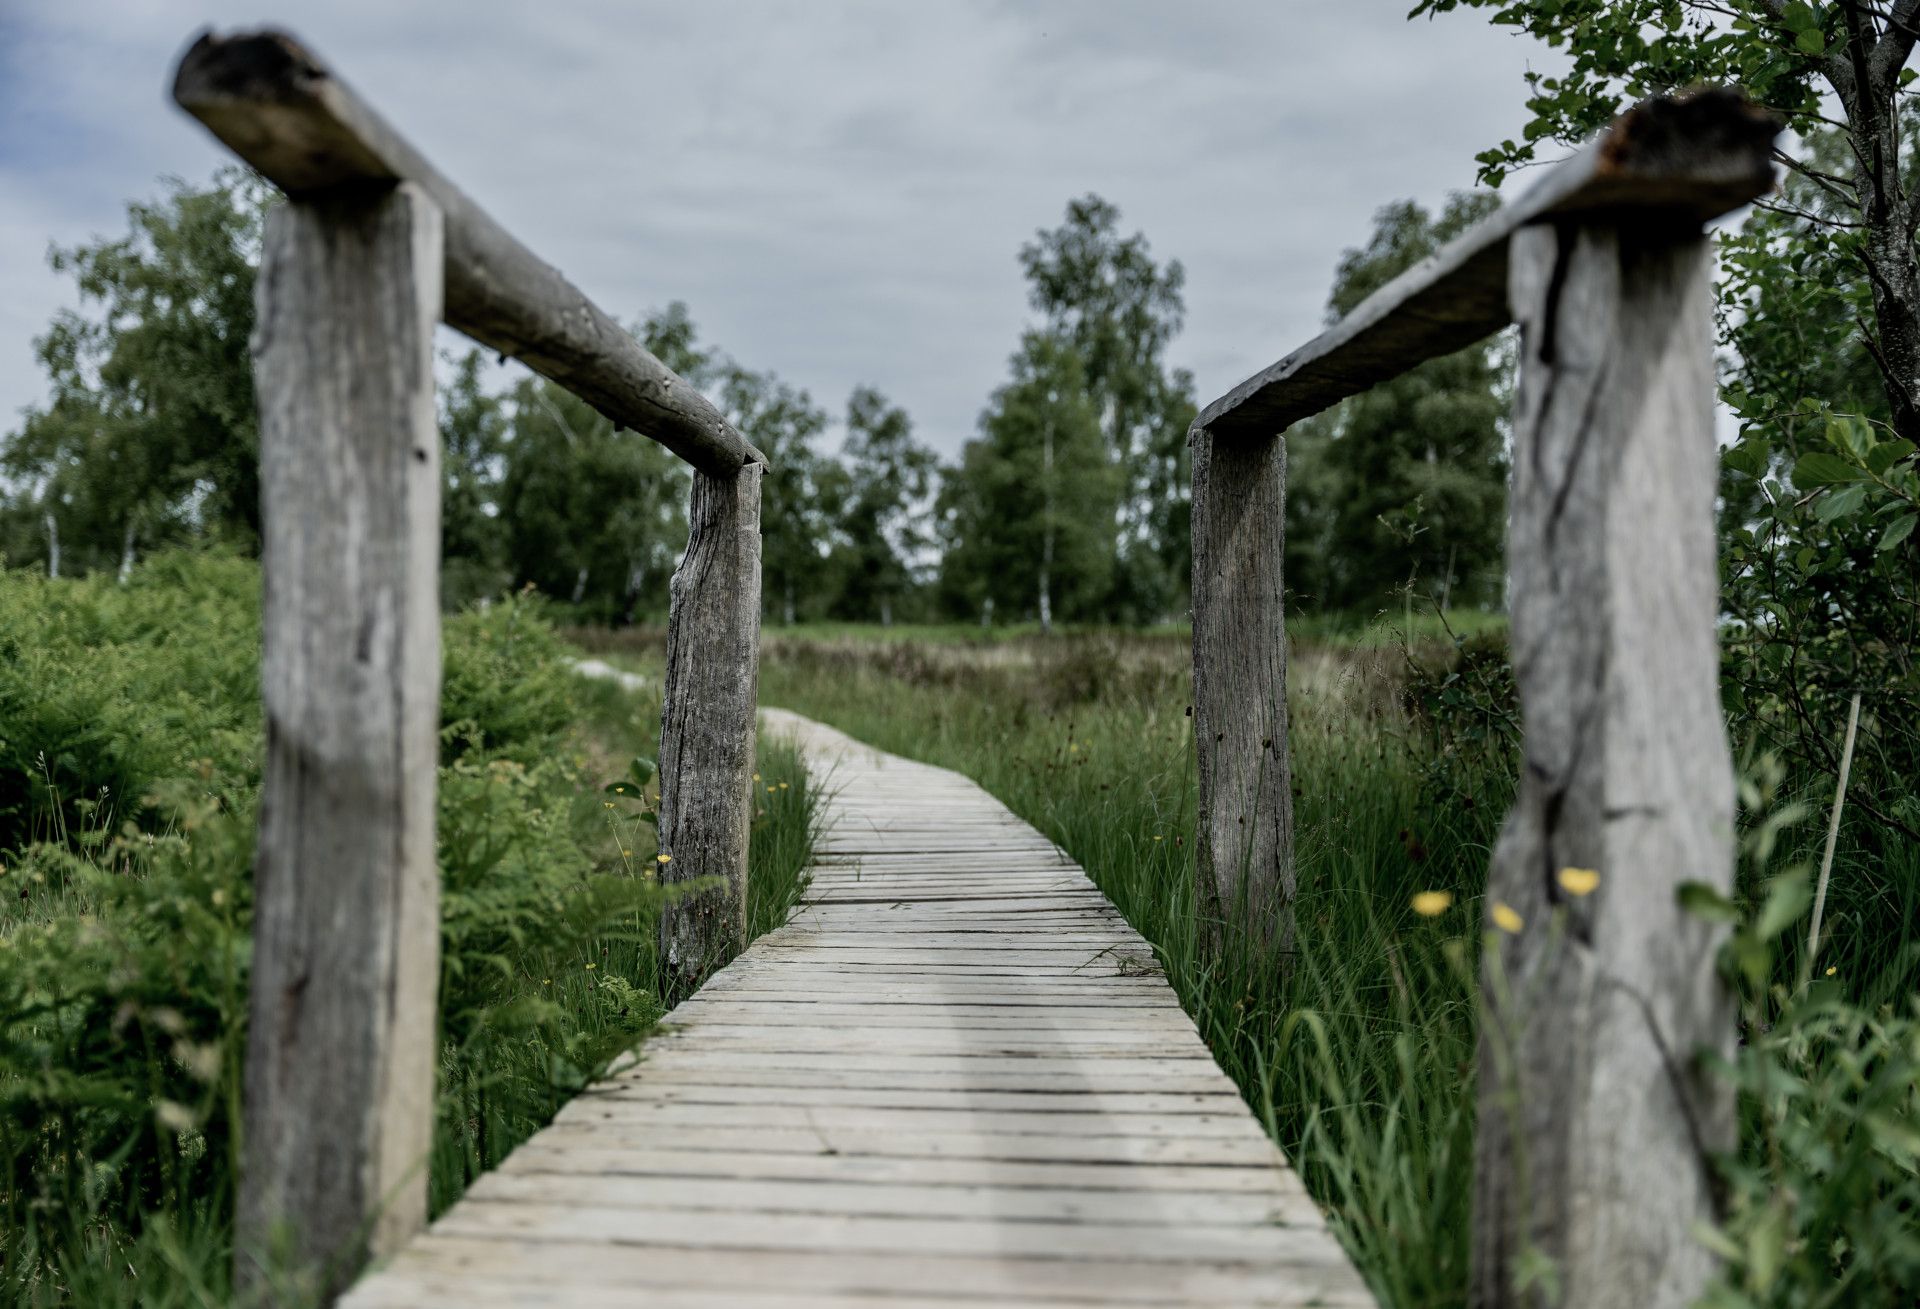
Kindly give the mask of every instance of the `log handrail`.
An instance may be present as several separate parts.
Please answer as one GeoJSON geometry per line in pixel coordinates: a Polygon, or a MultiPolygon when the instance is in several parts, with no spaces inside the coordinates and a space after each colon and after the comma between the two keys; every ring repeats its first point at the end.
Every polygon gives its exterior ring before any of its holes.
{"type": "Polygon", "coordinates": [[[1732,889],[1733,782],[1718,692],[1711,260],[1703,224],[1770,190],[1775,122],[1736,93],[1718,90],[1642,103],[1514,202],[1369,297],[1339,323],[1207,406],[1193,426],[1193,677],[1198,786],[1196,888],[1206,938],[1240,937],[1287,966],[1295,925],[1284,634],[1285,429],[1333,403],[1519,323],[1509,534],[1511,647],[1525,730],[1520,786],[1489,871],[1479,1065],[1471,1302],[1496,1309],[1535,1304],[1515,1273],[1549,1259],[1565,1304],[1680,1307],[1706,1290],[1714,1262],[1691,1232],[1713,1216],[1714,1154],[1732,1144],[1733,1095],[1701,1070],[1696,1054],[1731,1057],[1735,1012],[1715,964],[1718,930],[1681,912],[1677,892],[1687,880],[1732,889]]]}
{"type": "Polygon", "coordinates": [[[268,217],[252,352],[261,422],[263,581],[262,673],[268,734],[255,874],[254,956],[235,1244],[235,1284],[246,1293],[278,1293],[290,1271],[307,1297],[329,1302],[368,1261],[392,1252],[425,1223],[433,1116],[439,920],[435,838],[439,680],[439,456],[434,410],[432,327],[442,320],[580,396],[615,424],[652,438],[692,466],[688,549],[673,579],[663,700],[659,880],[701,886],[662,907],[658,936],[666,989],[681,993],[744,945],[761,583],[759,504],[764,458],[711,403],[467,197],[290,34],[269,30],[196,39],[177,64],[174,100],[288,196],[268,217]]]}
{"type": "Polygon", "coordinates": [[[420,186],[442,211],[445,234],[445,317],[448,324],[571,390],[617,424],[652,438],[694,466],[719,475],[765,460],[722,414],[556,270],[522,244],[434,167],[372,108],[295,38],[280,30],[221,36],[205,32],[182,56],[173,82],[173,99],[248,164],[293,198],[408,180],[420,186]]]}
{"type": "Polygon", "coordinates": [[[1745,205],[1772,189],[1771,144],[1779,128],[1770,117],[1734,92],[1715,90],[1682,99],[1650,99],[1621,116],[1601,137],[1541,177],[1529,190],[1429,257],[1379,288],[1329,329],[1204,407],[1197,423],[1220,439],[1269,436],[1426,360],[1459,350],[1513,322],[1507,295],[1508,251],[1516,232],[1542,221],[1607,215],[1697,225],[1745,205]]]}

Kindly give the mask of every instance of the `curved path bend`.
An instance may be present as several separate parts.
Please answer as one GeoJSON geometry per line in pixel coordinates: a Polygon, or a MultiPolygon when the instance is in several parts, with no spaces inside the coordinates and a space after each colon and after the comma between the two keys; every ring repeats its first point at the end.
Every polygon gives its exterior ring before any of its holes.
{"type": "Polygon", "coordinates": [[[826,795],[824,832],[801,909],[676,1009],[627,1065],[575,1101],[343,1302],[358,1309],[424,1305],[875,1308],[1004,1305],[1372,1306],[1374,1302],[1295,1176],[1215,1063],[1154,964],[1150,947],[1060,850],[963,775],[882,753],[796,714],[765,710],[764,729],[795,738],[826,795]]]}

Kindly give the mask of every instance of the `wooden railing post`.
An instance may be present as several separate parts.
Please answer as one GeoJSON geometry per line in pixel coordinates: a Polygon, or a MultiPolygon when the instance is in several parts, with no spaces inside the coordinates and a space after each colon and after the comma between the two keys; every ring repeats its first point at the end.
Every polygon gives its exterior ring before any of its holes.
{"type": "Polygon", "coordinates": [[[755,755],[759,626],[761,598],[760,463],[750,463],[735,473],[721,475],[695,469],[690,502],[688,548],[672,580],[660,754],[661,790],[659,874],[663,884],[719,878],[719,885],[683,896],[663,909],[659,932],[661,957],[670,993],[684,996],[713,966],[725,962],[745,944],[748,836],[754,801],[751,779],[755,755]]]}
{"type": "Polygon", "coordinates": [[[1204,936],[1215,943],[1240,934],[1261,948],[1291,949],[1293,924],[1292,807],[1287,730],[1283,555],[1286,452],[1284,435],[1243,435],[1225,441],[1197,423],[1191,432],[1192,464],[1193,701],[1198,791],[1196,908],[1204,936]]]}
{"type": "Polygon", "coordinates": [[[1522,1257],[1552,1262],[1565,1306],[1655,1309],[1692,1303],[1713,1269],[1692,1228],[1712,1214],[1711,1154],[1733,1141],[1732,1094],[1700,1068],[1699,1052],[1732,1053],[1735,1013],[1716,971],[1717,930],[1680,910],[1675,893],[1689,879],[1731,888],[1733,783],[1718,693],[1714,398],[1708,246],[1696,222],[1645,211],[1630,219],[1570,219],[1518,231],[1510,255],[1510,295],[1522,336],[1511,502],[1512,648],[1526,732],[1519,796],[1494,855],[1490,886],[1495,944],[1484,960],[1489,1011],[1481,1032],[1472,1304],[1529,1307],[1547,1301],[1514,1288],[1522,1257]]]}
{"type": "Polygon", "coordinates": [[[254,364],[260,411],[264,588],[262,665],[267,743],[255,875],[254,938],[235,1278],[244,1287],[262,1284],[262,1260],[288,1253],[308,1268],[323,1299],[424,1224],[433,1115],[439,930],[435,818],[439,686],[439,459],[431,346],[442,303],[442,228],[439,208],[413,184],[285,204],[269,217],[259,282],[254,364]]]}

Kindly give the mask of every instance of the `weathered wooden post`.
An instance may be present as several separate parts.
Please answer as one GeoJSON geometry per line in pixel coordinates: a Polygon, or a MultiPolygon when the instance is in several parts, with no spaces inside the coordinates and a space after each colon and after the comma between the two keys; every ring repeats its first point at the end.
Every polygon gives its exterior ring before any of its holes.
{"type": "Polygon", "coordinates": [[[1287,727],[1283,562],[1286,442],[1280,431],[1222,441],[1198,422],[1192,430],[1192,507],[1193,703],[1198,793],[1195,905],[1205,937],[1217,944],[1240,933],[1260,947],[1291,948],[1293,926],[1292,808],[1287,727]]]}
{"type": "Polygon", "coordinates": [[[263,648],[266,754],[255,879],[254,945],[236,1273],[242,1285],[260,1283],[261,1260],[283,1252],[316,1271],[324,1297],[424,1224],[433,1115],[439,934],[435,818],[440,662],[438,599],[440,471],[432,370],[432,336],[442,308],[441,210],[414,184],[404,184],[285,204],[270,215],[258,287],[254,363],[260,410],[264,593],[263,648]]]}
{"type": "Polygon", "coordinates": [[[686,893],[663,910],[659,930],[661,957],[673,992],[684,995],[714,966],[725,962],[745,944],[748,836],[753,808],[752,777],[755,752],[761,571],[760,464],[751,462],[727,475],[695,469],[690,502],[688,547],[672,581],[661,742],[660,852],[668,861],[658,866],[662,884],[718,879],[719,885],[686,893]]]}
{"type": "MultiPolygon", "coordinates": [[[[1770,190],[1775,121],[1733,92],[1712,90],[1638,104],[1591,144],[1450,245],[1387,284],[1325,332],[1206,407],[1195,430],[1195,672],[1203,853],[1211,842],[1215,887],[1265,868],[1219,870],[1221,846],[1267,855],[1229,806],[1266,780],[1256,763],[1267,723],[1283,724],[1279,560],[1283,459],[1274,432],[1421,363],[1467,346],[1518,319],[1523,335],[1511,500],[1512,642],[1527,737],[1521,791],[1494,860],[1490,889],[1496,944],[1485,957],[1488,1016],[1482,1028],[1472,1303],[1500,1307],[1556,1303],[1576,1309],[1683,1306],[1703,1287],[1712,1263],[1691,1232],[1712,1210],[1711,1152],[1731,1142],[1732,1095],[1703,1076],[1696,1060],[1731,1047],[1733,1014],[1716,972],[1714,930],[1679,911],[1682,883],[1731,884],[1732,779],[1718,697],[1711,306],[1704,224],[1770,190]]],[[[1251,801],[1272,824],[1286,815],[1284,773],[1278,795],[1251,801]]]]}
{"type": "Polygon", "coordinates": [[[1542,1293],[1515,1289],[1523,1254],[1551,1259],[1567,1306],[1681,1307],[1703,1291],[1713,1264],[1691,1227],[1712,1209],[1712,1153],[1732,1145],[1733,1099],[1698,1063],[1699,1052],[1732,1054],[1734,1009],[1716,974],[1717,931],[1680,910],[1675,891],[1685,879],[1731,889],[1733,783],[1719,700],[1710,254],[1697,220],[1644,212],[1624,220],[1576,218],[1517,232],[1510,255],[1511,306],[1522,333],[1511,508],[1512,652],[1526,730],[1520,792],[1494,856],[1489,898],[1511,908],[1485,963],[1489,1013],[1481,1038],[1473,1297],[1477,1306],[1543,1305],[1542,1293]]]}

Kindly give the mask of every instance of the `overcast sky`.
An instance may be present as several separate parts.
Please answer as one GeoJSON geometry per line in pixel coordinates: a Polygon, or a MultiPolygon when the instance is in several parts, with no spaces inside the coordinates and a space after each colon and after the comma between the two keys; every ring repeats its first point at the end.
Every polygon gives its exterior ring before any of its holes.
{"type": "Polygon", "coordinates": [[[289,27],[503,223],[622,320],[684,299],[703,335],[751,367],[774,370],[837,413],[855,383],[874,383],[911,411],[921,437],[948,455],[967,439],[1029,315],[1015,253],[1036,229],[1058,223],[1067,199],[1094,190],[1187,270],[1187,324],[1172,357],[1195,372],[1203,403],[1316,332],[1338,253],[1365,238],[1371,213],[1399,196],[1432,204],[1473,181],[1473,154],[1521,127],[1522,71],[1553,56],[1470,13],[1408,23],[1409,0],[782,0],[546,0],[348,0],[270,5],[203,0],[0,0],[0,431],[45,393],[30,341],[74,292],[46,268],[46,247],[124,231],[125,201],[155,195],[162,174],[203,181],[223,155],[164,95],[175,57],[199,27],[289,27]]]}

